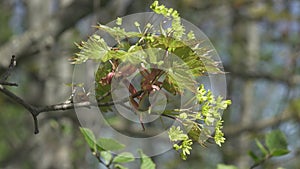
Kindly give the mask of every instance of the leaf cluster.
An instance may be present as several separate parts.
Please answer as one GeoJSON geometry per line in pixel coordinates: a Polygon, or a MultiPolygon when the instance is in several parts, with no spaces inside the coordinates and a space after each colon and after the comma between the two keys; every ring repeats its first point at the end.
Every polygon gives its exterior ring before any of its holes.
{"type": "Polygon", "coordinates": [[[249,156],[253,159],[255,163],[254,163],[252,168],[254,168],[256,166],[260,165],[266,161],[267,160],[273,157],[276,157],[285,155],[289,153],[289,151],[287,147],[288,146],[287,142],[286,137],[282,131],[278,130],[274,130],[269,133],[267,133],[264,139],[264,143],[263,144],[260,140],[256,139],[255,140],[256,145],[260,151],[259,153],[255,153],[254,151],[249,151],[249,156]]]}
{"type": "MultiPolygon", "coordinates": [[[[183,159],[186,159],[190,153],[192,142],[197,142],[203,144],[207,138],[213,138],[216,144],[220,146],[225,140],[222,130],[222,111],[226,109],[231,102],[220,97],[215,97],[211,91],[204,89],[203,85],[197,88],[198,85],[194,77],[198,77],[213,74],[224,73],[219,67],[217,62],[212,59],[211,50],[202,45],[202,40],[196,39],[195,35],[193,31],[187,31],[181,22],[179,14],[176,10],[167,8],[163,5],[159,5],[157,0],[149,7],[154,11],[155,15],[160,15],[164,16],[166,22],[171,21],[171,26],[167,27],[161,21],[159,29],[155,28],[151,23],[147,23],[143,29],[140,23],[134,22],[133,26],[137,27],[138,32],[126,31],[122,26],[122,18],[117,18],[115,28],[100,24],[94,27],[112,36],[116,43],[114,46],[109,46],[103,37],[96,34],[92,35],[87,41],[77,45],[80,50],[73,59],[73,64],[81,64],[88,60],[92,60],[101,63],[96,73],[96,94],[100,101],[111,101],[111,95],[105,93],[111,92],[111,87],[110,82],[112,77],[115,78],[120,63],[127,63],[131,68],[139,70],[143,64],[145,68],[150,68],[165,67],[159,74],[148,81],[154,81],[163,76],[162,84],[158,87],[174,95],[180,95],[187,92],[193,93],[194,97],[191,99],[195,106],[185,109],[177,109],[165,111],[164,113],[179,121],[183,127],[175,126],[171,127],[169,131],[170,140],[174,143],[174,149],[180,151],[183,159]],[[213,128],[215,132],[211,130],[213,128]]],[[[99,150],[96,146],[106,147],[105,139],[99,142],[91,144],[91,140],[87,139],[90,146],[94,145],[93,150],[99,150]]],[[[109,108],[101,108],[104,112],[110,110],[109,108]]],[[[142,83],[138,88],[143,89],[142,83]]],[[[111,150],[111,146],[106,149],[111,150]]]]}
{"type": "MultiPolygon", "coordinates": [[[[101,163],[107,167],[107,168],[126,169],[128,168],[123,165],[130,162],[134,162],[135,158],[132,153],[127,152],[123,152],[116,155],[113,151],[118,151],[124,149],[125,145],[118,142],[117,140],[109,138],[101,138],[97,139],[91,130],[87,128],[80,128],[80,130],[89,146],[93,154],[99,161],[101,163]]],[[[151,159],[151,158],[146,155],[140,150],[139,151],[141,164],[140,169],[155,169],[155,165],[151,159]]]]}

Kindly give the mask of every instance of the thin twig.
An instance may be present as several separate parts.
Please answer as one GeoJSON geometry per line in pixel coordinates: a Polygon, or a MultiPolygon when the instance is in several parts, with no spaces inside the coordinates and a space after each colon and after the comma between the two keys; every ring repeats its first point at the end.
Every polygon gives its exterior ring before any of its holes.
{"type": "Polygon", "coordinates": [[[18,86],[18,84],[17,83],[5,82],[0,82],[0,85],[7,86],[18,86]]]}
{"type": "Polygon", "coordinates": [[[15,56],[14,54],[11,59],[10,64],[6,72],[1,75],[0,80],[0,91],[16,102],[21,105],[31,113],[33,117],[34,122],[34,126],[35,130],[34,133],[36,134],[39,132],[38,127],[38,122],[37,117],[39,113],[35,107],[25,101],[20,97],[16,95],[10,91],[3,87],[5,86],[2,85],[17,86],[17,85],[18,84],[14,83],[5,82],[8,78],[16,65],[16,61],[15,56]]]}
{"type": "MultiPolygon", "coordinates": [[[[30,112],[33,118],[34,122],[34,133],[37,134],[39,133],[37,116],[41,113],[46,112],[57,111],[61,111],[70,109],[74,109],[76,107],[80,108],[81,107],[86,107],[95,106],[104,107],[122,103],[129,101],[129,99],[127,98],[122,99],[118,101],[115,101],[103,103],[98,103],[94,104],[88,101],[81,102],[75,103],[64,103],[56,104],[48,106],[39,106],[41,107],[34,106],[29,103],[28,103],[23,99],[2,86],[5,84],[12,84],[14,83],[2,82],[2,84],[0,84],[0,91],[17,103],[21,105],[30,112]]],[[[10,73],[16,64],[15,57],[13,56],[9,67],[9,71],[6,71],[2,77],[0,78],[5,80],[9,77],[10,73]]],[[[136,97],[143,91],[139,91],[134,95],[130,96],[132,97],[136,97]]]]}
{"type": "Polygon", "coordinates": [[[266,161],[272,157],[272,155],[268,154],[270,155],[264,156],[266,157],[262,159],[255,163],[251,166],[250,167],[249,169],[253,169],[261,165],[266,161]]]}
{"type": "Polygon", "coordinates": [[[18,86],[18,84],[9,82],[6,82],[6,81],[10,75],[13,70],[13,69],[16,65],[16,62],[15,55],[13,55],[10,62],[8,69],[0,76],[0,85],[13,86],[18,86]]]}
{"type": "Polygon", "coordinates": [[[0,86],[0,91],[16,102],[23,106],[24,108],[31,112],[36,112],[35,107],[34,107],[25,101],[21,98],[5,88],[1,85],[0,86]]]}
{"type": "Polygon", "coordinates": [[[38,131],[38,126],[37,117],[39,113],[36,108],[37,107],[35,107],[28,103],[18,96],[11,92],[5,88],[4,89],[3,85],[0,85],[0,91],[6,95],[14,101],[21,105],[31,113],[33,117],[34,121],[34,125],[35,129],[34,133],[36,134],[40,131],[38,131]]]}
{"type": "Polygon", "coordinates": [[[5,70],[7,71],[3,73],[0,78],[0,82],[3,82],[7,80],[7,79],[10,75],[13,69],[16,65],[16,61],[15,56],[14,54],[11,59],[10,64],[7,70],[5,70]]]}

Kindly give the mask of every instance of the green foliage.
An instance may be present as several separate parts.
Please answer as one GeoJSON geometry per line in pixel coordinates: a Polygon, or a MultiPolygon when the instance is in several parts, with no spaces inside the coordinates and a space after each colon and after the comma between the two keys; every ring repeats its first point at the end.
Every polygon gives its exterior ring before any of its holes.
{"type": "Polygon", "coordinates": [[[259,149],[265,156],[268,155],[268,151],[258,139],[255,139],[256,144],[259,149]]]}
{"type": "Polygon", "coordinates": [[[93,152],[100,151],[113,151],[120,150],[126,147],[124,145],[113,139],[109,138],[99,138],[97,141],[96,138],[91,130],[87,128],[84,128],[80,127],[80,130],[89,146],[93,152]]]}
{"type": "Polygon", "coordinates": [[[81,63],[85,62],[89,59],[98,60],[102,58],[101,56],[104,56],[110,49],[104,40],[99,35],[95,35],[94,33],[94,35],[90,37],[88,42],[81,42],[81,44],[76,44],[77,46],[81,51],[82,52],[75,54],[79,57],[74,58],[74,62],[72,63],[81,63]]]}
{"type": "Polygon", "coordinates": [[[186,160],[187,156],[188,155],[190,154],[190,150],[193,148],[191,147],[193,143],[192,141],[187,134],[184,134],[182,130],[181,130],[179,126],[175,127],[176,126],[172,126],[168,132],[170,140],[173,142],[177,142],[179,143],[174,143],[173,148],[178,151],[180,150],[180,152],[182,159],[186,160]]]}
{"type": "Polygon", "coordinates": [[[275,130],[267,134],[265,139],[265,143],[269,151],[272,156],[281,156],[286,154],[290,152],[289,151],[287,148],[288,145],[287,142],[285,135],[279,130],[275,130]]]}
{"type": "Polygon", "coordinates": [[[217,145],[221,146],[221,144],[225,142],[224,134],[221,129],[223,128],[222,123],[224,121],[220,120],[217,122],[217,124],[215,128],[215,132],[214,139],[217,145]]]}
{"type": "Polygon", "coordinates": [[[118,163],[127,163],[133,161],[134,161],[135,158],[134,157],[131,153],[125,152],[118,154],[113,160],[113,162],[118,163]]]}
{"type": "MultiPolygon", "coordinates": [[[[117,140],[109,138],[99,138],[97,142],[95,141],[97,140],[95,136],[91,130],[87,128],[82,128],[81,126],[80,130],[93,153],[93,154],[99,161],[101,163],[107,167],[108,168],[110,167],[120,169],[127,169],[122,164],[128,163],[133,161],[136,159],[135,158],[132,153],[127,152],[123,152],[119,154],[115,155],[114,155],[112,151],[125,149],[125,145],[121,144],[117,140]]],[[[151,159],[151,158],[146,155],[140,150],[137,152],[140,154],[141,162],[141,169],[155,169],[155,165],[151,159]]]]}
{"type": "Polygon", "coordinates": [[[124,145],[113,139],[109,138],[99,138],[98,141],[97,141],[95,136],[91,130],[87,128],[84,128],[80,127],[80,130],[89,146],[93,152],[100,151],[98,152],[107,151],[111,151],[120,150],[126,147],[124,145]]]}
{"type": "Polygon", "coordinates": [[[80,127],[80,130],[84,137],[87,143],[93,152],[97,151],[96,150],[96,139],[92,131],[86,128],[84,128],[80,127]]]}
{"type": "MultiPolygon", "coordinates": [[[[207,126],[215,126],[215,134],[214,138],[216,143],[220,146],[225,140],[224,135],[222,132],[222,122],[223,124],[221,112],[227,108],[231,103],[231,101],[229,100],[223,100],[221,96],[219,96],[216,100],[215,98],[211,92],[212,91],[207,91],[204,89],[204,85],[201,85],[198,90],[197,96],[196,96],[198,101],[201,106],[202,104],[202,111],[195,114],[195,119],[204,121],[207,126]]],[[[210,133],[206,133],[210,135],[212,134],[210,133]]]]}
{"type": "Polygon", "coordinates": [[[181,25],[181,20],[179,16],[179,13],[175,10],[171,8],[167,9],[164,5],[160,5],[159,6],[158,1],[154,1],[154,2],[150,7],[155,13],[160,14],[161,14],[167,18],[171,18],[172,20],[172,29],[167,29],[166,34],[168,34],[172,33],[173,37],[176,39],[181,39],[185,32],[185,30],[182,24],[181,25]]]}
{"type": "MultiPolygon", "coordinates": [[[[155,90],[163,89],[172,94],[176,95],[180,95],[184,93],[193,93],[191,100],[196,105],[189,108],[167,110],[163,113],[179,121],[183,127],[175,126],[171,127],[168,133],[171,141],[174,143],[173,148],[180,152],[182,158],[186,159],[192,149],[191,145],[195,142],[203,144],[207,138],[214,138],[216,144],[220,146],[225,140],[222,130],[223,125],[222,112],[231,104],[230,100],[225,100],[221,97],[216,97],[202,85],[197,89],[198,85],[195,78],[209,74],[223,73],[221,69],[218,67],[218,63],[211,58],[210,50],[203,46],[201,40],[196,39],[194,32],[186,30],[182,24],[178,12],[171,8],[169,9],[155,1],[150,8],[158,15],[163,15],[166,20],[171,20],[171,27],[164,28],[162,22],[159,30],[154,30],[152,23],[147,23],[144,29],[138,22],[134,22],[133,26],[137,27],[140,32],[130,32],[122,28],[122,18],[117,18],[116,23],[117,27],[111,27],[100,24],[94,27],[105,32],[111,36],[116,41],[116,46],[109,46],[101,36],[94,34],[87,41],[77,45],[81,52],[77,53],[73,63],[78,64],[91,60],[101,63],[96,73],[96,96],[100,102],[112,101],[112,96],[108,94],[111,89],[111,80],[117,76],[126,76],[126,73],[138,71],[144,74],[139,87],[134,87],[142,90],[136,103],[137,111],[141,111],[140,107],[147,98],[142,96],[148,96],[150,92],[154,90],[153,86],[156,86],[155,90]],[[162,67],[167,69],[157,71],[149,69],[147,74],[143,69],[154,68],[156,67],[162,67]],[[129,42],[129,39],[136,39],[136,43],[129,42]],[[172,55],[180,59],[173,59],[172,55]],[[121,67],[120,63],[127,63],[121,67]],[[158,79],[164,79],[159,83],[158,79]],[[214,133],[210,128],[214,127],[214,133]]],[[[100,139],[97,143],[98,151],[122,149],[122,145],[107,139],[100,139]],[[104,148],[102,150],[98,147],[104,148]]],[[[102,112],[107,112],[112,109],[100,107],[102,112]]],[[[143,111],[149,110],[149,105],[143,107],[143,111]]],[[[130,97],[137,93],[132,92],[130,97]]],[[[130,100],[132,106],[134,101],[130,100]]]]}
{"type": "Polygon", "coordinates": [[[222,119],[221,112],[227,108],[227,106],[231,104],[231,100],[224,100],[219,96],[216,100],[210,91],[206,91],[203,84],[198,89],[196,99],[202,108],[198,111],[191,111],[190,109],[186,110],[177,110],[181,113],[176,116],[182,123],[188,133],[184,135],[184,131],[178,126],[177,127],[173,126],[170,128],[169,133],[170,140],[174,142],[180,141],[181,144],[179,145],[175,143],[173,147],[177,150],[182,150],[181,155],[183,159],[186,159],[186,155],[189,155],[189,150],[191,149],[192,141],[198,142],[202,145],[205,140],[200,138],[200,134],[202,133],[208,138],[213,137],[217,145],[221,146],[221,143],[224,143],[225,139],[222,130],[222,124],[223,120],[222,119]],[[215,131],[214,136],[211,130],[207,130],[205,126],[215,126],[215,131]],[[204,122],[199,124],[199,121],[204,122]]]}
{"type": "Polygon", "coordinates": [[[289,153],[289,151],[287,148],[287,142],[286,137],[283,132],[282,132],[279,130],[274,130],[269,133],[267,133],[264,140],[265,144],[265,145],[260,141],[257,139],[255,139],[256,144],[260,151],[260,154],[254,153],[253,151],[249,151],[249,156],[253,159],[255,163],[254,165],[258,165],[261,164],[268,159],[275,156],[281,156],[285,155],[289,153]]]}
{"type": "MultiPolygon", "coordinates": [[[[260,141],[257,139],[255,139],[255,142],[260,152],[259,154],[255,153],[253,152],[255,151],[249,151],[248,155],[253,159],[255,163],[249,168],[254,168],[258,166],[263,164],[266,161],[275,156],[282,156],[290,152],[287,148],[288,145],[284,133],[279,130],[273,130],[265,135],[264,141],[265,145],[260,141]]],[[[237,169],[237,167],[232,165],[217,164],[217,169],[237,169]]],[[[280,169],[284,169],[281,167],[277,168],[280,169]]]]}
{"type": "Polygon", "coordinates": [[[142,150],[137,151],[139,152],[141,159],[140,157],[141,162],[141,166],[140,169],[155,169],[155,165],[156,166],[151,159],[152,158],[150,158],[142,152],[142,150]]]}
{"type": "Polygon", "coordinates": [[[105,164],[109,164],[110,162],[110,160],[111,162],[113,157],[112,154],[108,151],[100,151],[100,157],[102,157],[103,161],[104,159],[105,164]]]}
{"type": "Polygon", "coordinates": [[[176,126],[172,126],[169,131],[169,137],[171,141],[180,141],[188,139],[188,138],[187,134],[184,134],[182,130],[181,130],[179,126],[175,127],[176,126]]]}
{"type": "Polygon", "coordinates": [[[124,145],[113,139],[109,138],[99,138],[99,140],[97,142],[97,147],[98,145],[100,149],[101,148],[104,150],[108,150],[113,151],[120,150],[126,147],[124,146],[126,145],[124,145]]]}

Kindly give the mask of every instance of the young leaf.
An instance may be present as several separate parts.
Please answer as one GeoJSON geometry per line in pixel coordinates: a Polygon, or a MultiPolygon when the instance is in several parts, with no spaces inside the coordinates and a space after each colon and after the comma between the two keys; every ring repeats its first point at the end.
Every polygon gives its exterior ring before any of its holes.
{"type": "Polygon", "coordinates": [[[93,133],[90,129],[86,128],[80,127],[80,130],[82,134],[83,134],[85,139],[89,146],[92,150],[93,151],[97,150],[96,149],[96,139],[93,133]]]}
{"type": "Polygon", "coordinates": [[[109,51],[110,51],[110,48],[106,43],[103,38],[96,34],[95,34],[91,36],[87,42],[82,42],[82,45],[80,45],[76,44],[81,51],[82,52],[76,53],[77,58],[75,58],[75,62],[76,64],[85,62],[89,59],[97,60],[99,59],[109,51]]]}
{"type": "Polygon", "coordinates": [[[249,151],[248,154],[252,159],[256,162],[260,161],[260,159],[253,151],[249,151]]]}
{"type": "Polygon", "coordinates": [[[167,72],[167,76],[169,81],[173,84],[170,85],[176,85],[177,88],[178,86],[179,91],[177,92],[181,93],[186,89],[194,93],[196,93],[197,89],[196,86],[196,82],[190,75],[189,77],[188,71],[186,68],[180,67],[174,63],[174,67],[176,67],[175,71],[174,69],[167,72]]]}
{"type": "Polygon", "coordinates": [[[265,155],[269,154],[268,150],[266,149],[258,139],[255,139],[256,144],[262,153],[265,155]]]}
{"type": "Polygon", "coordinates": [[[100,154],[101,158],[102,157],[106,163],[107,164],[110,162],[112,158],[112,154],[110,152],[106,151],[101,151],[100,154]]]}
{"type": "Polygon", "coordinates": [[[110,138],[100,138],[97,142],[97,148],[101,150],[99,151],[103,150],[107,150],[114,151],[123,149],[125,146],[126,145],[122,144],[115,140],[110,138]]]}
{"type": "Polygon", "coordinates": [[[142,37],[142,34],[138,32],[126,32],[125,29],[123,29],[119,27],[114,27],[112,28],[108,26],[99,24],[100,25],[94,27],[100,30],[102,30],[108,33],[112,36],[116,38],[115,39],[120,41],[121,40],[125,38],[138,37],[142,37]]]}
{"type": "Polygon", "coordinates": [[[279,130],[275,130],[267,134],[265,140],[267,148],[268,148],[273,156],[279,156],[284,155],[290,152],[289,151],[287,148],[287,141],[285,136],[284,133],[279,130]]]}
{"type": "Polygon", "coordinates": [[[134,157],[131,153],[127,152],[124,152],[116,156],[113,160],[114,163],[127,163],[133,161],[134,161],[135,158],[134,157]]]}
{"type": "Polygon", "coordinates": [[[147,154],[146,156],[140,149],[139,152],[141,159],[141,165],[140,169],[155,169],[155,162],[154,164],[150,157],[147,156],[147,154]]]}
{"type": "Polygon", "coordinates": [[[270,153],[274,156],[282,156],[288,154],[290,151],[286,149],[277,149],[275,150],[274,150],[270,153]]]}

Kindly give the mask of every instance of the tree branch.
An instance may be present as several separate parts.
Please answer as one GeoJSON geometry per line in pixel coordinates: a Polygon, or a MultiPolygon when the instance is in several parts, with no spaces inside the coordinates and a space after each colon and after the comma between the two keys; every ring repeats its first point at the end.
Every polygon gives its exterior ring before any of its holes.
{"type": "Polygon", "coordinates": [[[10,98],[14,101],[21,105],[31,113],[33,117],[35,130],[34,131],[35,135],[39,133],[38,127],[38,123],[37,116],[41,113],[46,112],[57,111],[61,111],[70,109],[74,109],[74,107],[85,107],[90,108],[91,106],[95,106],[104,107],[122,103],[127,101],[130,100],[126,98],[118,101],[107,102],[105,103],[100,103],[94,104],[88,101],[81,102],[77,103],[69,103],[53,104],[55,105],[37,107],[32,105],[28,103],[18,96],[8,90],[1,85],[0,86],[0,91],[10,98]]]}
{"type": "MultiPolygon", "coordinates": [[[[61,111],[82,107],[90,108],[91,106],[95,106],[102,107],[111,106],[117,104],[121,104],[125,102],[129,101],[129,98],[120,99],[119,101],[114,101],[103,103],[92,103],[88,101],[76,102],[61,103],[47,106],[35,106],[27,102],[20,97],[10,91],[4,87],[4,85],[13,86],[17,86],[17,84],[15,83],[6,82],[5,80],[7,80],[16,65],[16,60],[14,55],[13,55],[10,62],[9,66],[5,73],[0,76],[0,92],[1,92],[10,98],[14,101],[22,106],[31,113],[34,121],[34,132],[36,135],[39,131],[38,126],[38,121],[37,116],[41,113],[46,112],[57,111],[61,111]]],[[[290,119],[293,117],[293,113],[283,113],[283,116],[277,116],[273,118],[264,120],[258,122],[254,125],[252,124],[248,126],[244,126],[242,127],[236,128],[236,126],[230,126],[225,128],[225,132],[227,136],[231,136],[238,135],[241,133],[248,131],[255,131],[260,130],[267,127],[275,125],[290,119]]],[[[289,79],[281,78],[275,78],[271,76],[260,75],[256,74],[247,74],[247,78],[263,78],[273,80],[290,84],[289,79]]],[[[138,96],[144,91],[139,91],[130,97],[134,97],[133,98],[138,96]]],[[[244,77],[246,74],[233,73],[240,75],[244,77]]],[[[168,118],[173,118],[172,116],[168,118]]],[[[167,117],[169,116],[163,115],[167,117]]]]}
{"type": "Polygon", "coordinates": [[[37,117],[39,113],[35,107],[28,103],[18,96],[11,92],[5,88],[4,89],[3,85],[0,85],[0,91],[6,95],[14,101],[21,105],[26,109],[32,114],[34,120],[34,124],[35,128],[34,132],[36,135],[39,131],[38,128],[38,124],[37,117]]]}
{"type": "Polygon", "coordinates": [[[299,119],[299,115],[296,115],[298,114],[287,111],[285,111],[281,114],[283,115],[276,116],[263,120],[258,121],[245,126],[237,127],[237,124],[235,125],[224,127],[224,133],[225,133],[227,137],[231,137],[240,135],[241,133],[248,132],[258,131],[263,129],[277,125],[287,121],[288,120],[292,119],[296,116],[298,117],[294,119],[299,119]]]}
{"type": "MultiPolygon", "coordinates": [[[[90,108],[91,106],[95,106],[102,107],[111,106],[116,104],[120,104],[129,101],[129,98],[119,99],[121,100],[102,103],[92,103],[88,101],[76,102],[77,103],[72,102],[56,104],[47,106],[35,106],[27,102],[23,99],[4,87],[3,85],[6,84],[16,84],[3,81],[0,81],[0,91],[14,101],[22,106],[31,113],[32,116],[34,121],[34,133],[37,134],[39,133],[38,122],[37,116],[41,113],[46,112],[57,111],[61,111],[70,109],[74,109],[76,107],[85,107],[90,108]]],[[[12,56],[11,62],[6,72],[4,73],[0,76],[0,80],[5,80],[10,76],[11,72],[16,65],[16,63],[15,56],[12,56]]],[[[132,97],[134,98],[138,96],[142,93],[142,91],[138,91],[138,92],[131,96],[132,97]]]]}
{"type": "Polygon", "coordinates": [[[0,82],[0,85],[7,86],[18,86],[18,84],[17,83],[5,82],[0,82]]]}
{"type": "Polygon", "coordinates": [[[249,79],[262,79],[275,82],[282,83],[289,85],[293,85],[300,84],[300,77],[299,75],[285,76],[276,76],[269,74],[258,72],[251,72],[241,71],[241,69],[237,71],[232,69],[232,68],[225,66],[224,67],[224,68],[228,73],[229,76],[235,76],[240,78],[249,79]]]}
{"type": "MultiPolygon", "coordinates": [[[[39,132],[38,129],[38,124],[37,117],[38,113],[35,107],[28,103],[18,96],[6,89],[3,85],[6,84],[5,80],[9,77],[13,69],[16,65],[16,62],[14,54],[11,59],[10,64],[6,72],[1,75],[0,80],[1,80],[0,85],[0,91],[9,97],[13,100],[21,105],[31,113],[33,117],[35,126],[35,132],[33,132],[37,134],[39,132]]],[[[12,84],[11,82],[10,84],[12,84]]]]}

